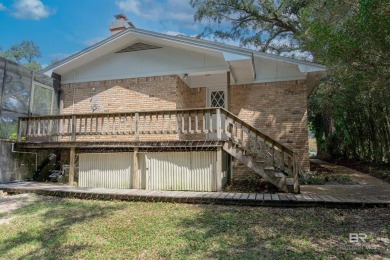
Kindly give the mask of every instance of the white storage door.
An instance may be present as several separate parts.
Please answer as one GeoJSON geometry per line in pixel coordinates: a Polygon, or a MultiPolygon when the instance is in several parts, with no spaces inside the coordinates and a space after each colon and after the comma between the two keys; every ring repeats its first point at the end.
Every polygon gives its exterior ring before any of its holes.
{"type": "Polygon", "coordinates": [[[85,153],[79,155],[79,187],[92,187],[101,188],[124,189],[132,188],[132,167],[133,153],[85,153]]]}
{"type": "Polygon", "coordinates": [[[216,178],[215,174],[216,166],[216,152],[209,151],[211,152],[199,151],[201,152],[171,152],[151,153],[145,154],[145,165],[146,189],[151,190],[176,190],[199,191],[216,191],[216,178]]]}

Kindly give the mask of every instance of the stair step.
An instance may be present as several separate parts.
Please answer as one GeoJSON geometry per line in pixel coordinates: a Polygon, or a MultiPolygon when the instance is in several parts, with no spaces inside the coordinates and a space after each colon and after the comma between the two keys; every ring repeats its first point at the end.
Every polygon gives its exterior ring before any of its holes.
{"type": "Polygon", "coordinates": [[[275,177],[282,178],[286,176],[281,172],[275,172],[275,177]]]}
{"type": "Polygon", "coordinates": [[[286,178],[286,185],[289,186],[293,186],[294,184],[294,179],[292,178],[286,178]]]}
{"type": "Polygon", "coordinates": [[[259,161],[259,158],[254,157],[245,155],[243,149],[239,147],[235,147],[231,142],[224,142],[223,149],[231,155],[236,158],[245,165],[253,170],[258,174],[273,184],[281,190],[287,192],[287,189],[285,180],[285,176],[279,178],[275,176],[275,168],[271,166],[265,167],[265,161],[259,161]]]}

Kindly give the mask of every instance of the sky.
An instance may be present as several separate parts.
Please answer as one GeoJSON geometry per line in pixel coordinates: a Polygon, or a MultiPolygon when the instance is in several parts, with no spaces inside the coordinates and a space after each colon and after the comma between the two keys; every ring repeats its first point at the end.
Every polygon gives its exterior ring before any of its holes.
{"type": "Polygon", "coordinates": [[[0,0],[0,46],[4,52],[11,46],[24,40],[33,41],[39,46],[43,56],[36,60],[44,66],[49,65],[53,59],[62,59],[103,39],[110,36],[109,26],[111,22],[115,20],[114,15],[124,13],[137,28],[175,35],[177,34],[196,35],[202,31],[203,26],[193,21],[194,10],[189,4],[189,0],[0,0]]]}

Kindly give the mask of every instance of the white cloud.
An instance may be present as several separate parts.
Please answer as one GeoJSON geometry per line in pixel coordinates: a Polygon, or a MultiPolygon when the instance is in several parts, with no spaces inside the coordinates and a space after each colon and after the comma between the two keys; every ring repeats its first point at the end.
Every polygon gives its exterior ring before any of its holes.
{"type": "Polygon", "coordinates": [[[93,37],[95,38],[91,38],[86,40],[81,43],[86,46],[91,46],[103,40],[105,38],[103,37],[93,37]]]}
{"type": "Polygon", "coordinates": [[[55,10],[44,5],[41,1],[42,0],[17,0],[13,6],[13,9],[11,13],[14,17],[21,19],[26,19],[39,20],[47,17],[50,15],[55,13],[55,10]]]}
{"type": "Polygon", "coordinates": [[[116,3],[119,8],[120,9],[125,12],[129,12],[137,15],[144,18],[152,20],[159,20],[164,10],[161,4],[154,0],[146,0],[142,1],[138,0],[117,0],[116,3]]]}
{"type": "Polygon", "coordinates": [[[6,9],[5,5],[1,3],[0,4],[0,11],[2,11],[6,9]]]}
{"type": "Polygon", "coordinates": [[[131,13],[146,19],[151,20],[159,20],[162,22],[171,21],[180,22],[184,26],[193,25],[193,19],[194,11],[190,5],[189,1],[183,0],[167,0],[162,3],[156,0],[116,0],[116,4],[122,11],[131,13]]]}
{"type": "Polygon", "coordinates": [[[136,14],[139,15],[140,13],[140,1],[136,0],[121,0],[119,1],[117,0],[116,3],[119,8],[120,9],[127,12],[131,12],[136,14]]]}

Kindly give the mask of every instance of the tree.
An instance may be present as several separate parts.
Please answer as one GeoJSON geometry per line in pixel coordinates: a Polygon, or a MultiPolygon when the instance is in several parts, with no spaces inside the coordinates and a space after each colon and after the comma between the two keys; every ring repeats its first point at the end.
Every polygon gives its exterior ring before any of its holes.
{"type": "Polygon", "coordinates": [[[300,13],[302,9],[306,8],[310,1],[306,0],[279,0],[281,1],[269,0],[258,1],[250,0],[191,0],[191,5],[197,10],[194,17],[197,22],[207,21],[208,23],[204,30],[198,37],[203,37],[212,35],[216,38],[224,40],[238,40],[243,46],[252,46],[260,51],[264,51],[281,54],[301,50],[300,43],[297,38],[304,30],[300,22],[300,13]]]}
{"type": "Polygon", "coordinates": [[[318,121],[327,111],[331,112],[334,118],[335,133],[322,141],[326,142],[324,147],[331,156],[341,155],[352,158],[378,162],[390,162],[390,91],[389,87],[390,75],[390,2],[383,0],[368,0],[350,1],[319,1],[303,14],[301,21],[308,29],[304,39],[305,48],[311,49],[319,60],[328,65],[328,78],[316,90],[310,101],[310,114],[319,137],[323,127],[318,121]]]}
{"type": "Polygon", "coordinates": [[[37,63],[39,62],[33,61],[27,64],[24,64],[24,66],[32,70],[36,71],[40,71],[42,68],[41,64],[37,63]]]}
{"type": "Polygon", "coordinates": [[[314,1],[298,0],[192,0],[191,4],[196,9],[195,20],[209,22],[200,37],[212,35],[216,38],[222,39],[239,40],[241,44],[251,46],[261,51],[275,52],[279,54],[297,50],[310,52],[315,60],[328,66],[327,75],[309,100],[309,121],[323,152],[331,156],[341,156],[377,162],[390,162],[390,35],[390,2],[386,0],[352,0],[334,1],[320,0],[314,1]]]}
{"type": "Polygon", "coordinates": [[[42,56],[38,46],[32,41],[22,41],[21,43],[13,45],[6,51],[5,52],[0,54],[3,57],[25,65],[30,68],[35,70],[39,70],[41,68],[40,64],[33,60],[42,56]]]}
{"type": "Polygon", "coordinates": [[[41,57],[41,53],[38,46],[32,41],[22,41],[22,44],[21,42],[20,47],[23,52],[23,58],[28,62],[26,63],[30,63],[32,62],[34,58],[38,58],[41,57]]]}

